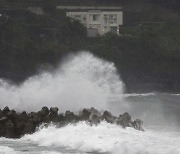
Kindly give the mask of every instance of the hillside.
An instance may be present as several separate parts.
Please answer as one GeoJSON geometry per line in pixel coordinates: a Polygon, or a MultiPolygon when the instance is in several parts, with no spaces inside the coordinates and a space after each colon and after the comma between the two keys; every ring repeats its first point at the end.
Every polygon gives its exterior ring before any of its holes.
{"type": "Polygon", "coordinates": [[[1,15],[0,20],[0,77],[14,81],[17,83],[21,82],[30,76],[37,73],[40,68],[47,69],[56,67],[61,59],[70,52],[76,52],[80,50],[88,50],[96,55],[109,61],[113,61],[127,86],[127,92],[148,91],[165,91],[176,92],[180,91],[180,39],[179,0],[161,0],[157,1],[143,0],[112,0],[111,2],[107,0],[56,0],[52,1],[42,0],[30,0],[24,1],[18,0],[10,1],[0,0],[0,11],[1,15]],[[86,29],[77,21],[72,21],[66,17],[64,12],[56,9],[56,5],[69,5],[122,5],[124,14],[124,24],[121,28],[121,35],[119,36],[109,33],[104,36],[95,38],[87,38],[86,33],[86,29]],[[41,7],[45,11],[44,15],[37,15],[25,10],[31,6],[36,6],[41,7]]]}

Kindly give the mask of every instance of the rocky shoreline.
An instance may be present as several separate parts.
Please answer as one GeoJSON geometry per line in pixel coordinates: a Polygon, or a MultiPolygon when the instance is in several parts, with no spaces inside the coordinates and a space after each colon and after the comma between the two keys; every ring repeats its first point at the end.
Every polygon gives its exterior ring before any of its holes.
{"type": "Polygon", "coordinates": [[[142,127],[143,122],[140,119],[132,120],[131,116],[126,112],[118,117],[114,116],[108,111],[101,112],[94,108],[93,107],[89,109],[84,109],[79,112],[79,114],[76,114],[70,111],[65,111],[67,112],[58,114],[58,110],[60,110],[56,107],[51,107],[50,109],[47,107],[42,107],[41,111],[28,113],[24,111],[20,113],[16,112],[15,110],[11,110],[6,106],[2,111],[0,108],[0,137],[13,138],[19,138],[26,134],[31,134],[35,132],[37,127],[44,123],[48,124],[52,122],[56,124],[61,127],[62,127],[70,123],[76,123],[80,121],[86,121],[90,123],[88,124],[94,125],[98,125],[101,121],[105,121],[112,124],[116,124],[124,128],[129,127],[135,128],[136,130],[145,131],[142,127]]]}

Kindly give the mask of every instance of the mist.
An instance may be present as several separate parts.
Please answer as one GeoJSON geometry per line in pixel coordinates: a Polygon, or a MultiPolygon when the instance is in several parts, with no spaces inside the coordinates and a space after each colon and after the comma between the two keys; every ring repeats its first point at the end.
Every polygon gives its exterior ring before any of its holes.
{"type": "Polygon", "coordinates": [[[116,68],[112,62],[108,62],[95,56],[88,52],[80,52],[76,54],[71,54],[64,59],[56,70],[47,71],[43,70],[38,74],[29,78],[19,86],[12,85],[3,80],[0,80],[0,108],[2,109],[7,106],[20,112],[24,110],[28,112],[40,110],[43,106],[52,107],[58,107],[60,112],[65,112],[66,110],[70,110],[76,112],[84,108],[94,107],[101,111],[108,110],[117,116],[125,112],[129,112],[133,118],[138,118],[143,120],[145,126],[150,126],[162,129],[166,128],[171,129],[178,128],[180,124],[179,117],[179,112],[180,108],[178,100],[179,100],[180,96],[169,95],[157,93],[137,94],[125,94],[125,85],[117,72],[116,68]]]}
{"type": "Polygon", "coordinates": [[[123,94],[124,88],[123,82],[121,80],[113,63],[105,61],[99,58],[98,58],[87,52],[81,52],[77,54],[72,54],[66,57],[56,70],[51,72],[43,71],[39,74],[28,78],[25,82],[18,86],[14,86],[9,84],[3,80],[0,81],[0,108],[7,106],[18,111],[35,111],[39,110],[44,106],[52,107],[53,106],[59,107],[60,112],[65,110],[78,111],[83,108],[94,107],[98,109],[103,110],[108,109],[109,96],[113,94],[117,94],[119,95],[123,94]]]}

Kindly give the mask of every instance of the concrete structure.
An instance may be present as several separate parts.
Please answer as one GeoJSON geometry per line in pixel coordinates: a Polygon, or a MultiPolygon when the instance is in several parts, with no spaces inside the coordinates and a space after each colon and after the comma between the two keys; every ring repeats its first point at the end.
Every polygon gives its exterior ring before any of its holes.
{"type": "Polygon", "coordinates": [[[122,10],[122,7],[119,7],[115,6],[117,7],[113,6],[56,6],[57,9],[70,10],[122,10]]]}
{"type": "Polygon", "coordinates": [[[115,33],[119,35],[119,29],[122,24],[123,24],[122,18],[122,12],[114,11],[103,11],[91,10],[93,11],[83,12],[67,12],[66,14],[67,16],[72,18],[76,20],[79,20],[87,29],[87,35],[90,37],[94,37],[98,35],[102,35],[110,31],[115,33]]]}
{"type": "Polygon", "coordinates": [[[101,6],[103,7],[84,6],[57,6],[57,9],[61,9],[66,10],[66,16],[73,18],[71,19],[79,20],[87,29],[87,33],[88,37],[95,37],[99,35],[103,35],[108,32],[111,32],[115,33],[119,35],[120,27],[122,24],[123,26],[123,15],[122,8],[120,7],[107,7],[101,6]]]}
{"type": "Polygon", "coordinates": [[[44,13],[42,8],[40,7],[28,7],[27,10],[38,15],[43,15],[44,13]]]}

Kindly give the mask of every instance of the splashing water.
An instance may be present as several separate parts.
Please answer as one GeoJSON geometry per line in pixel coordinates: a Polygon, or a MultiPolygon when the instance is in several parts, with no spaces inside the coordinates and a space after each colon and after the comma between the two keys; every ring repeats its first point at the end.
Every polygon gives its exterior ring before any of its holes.
{"type": "Polygon", "coordinates": [[[85,122],[81,122],[76,125],[69,125],[60,129],[52,125],[46,128],[42,128],[37,132],[32,135],[26,135],[20,140],[25,141],[29,141],[37,143],[41,146],[50,147],[56,147],[61,146],[72,149],[77,149],[84,152],[91,153],[101,153],[124,154],[172,154],[170,153],[176,154],[180,154],[180,138],[178,134],[162,133],[158,133],[153,131],[149,131],[143,132],[135,130],[131,128],[124,129],[116,125],[109,124],[104,122],[97,126],[88,126],[85,122]]]}
{"type": "Polygon", "coordinates": [[[29,111],[37,111],[43,106],[56,106],[60,108],[60,112],[64,112],[65,110],[78,111],[82,108],[95,106],[94,107],[100,110],[110,109],[114,108],[113,112],[121,113],[127,111],[131,113],[135,117],[139,116],[139,118],[143,117],[145,122],[148,122],[155,130],[151,131],[146,129],[145,133],[130,128],[124,129],[116,125],[109,124],[104,122],[97,126],[90,126],[83,122],[75,125],[71,125],[61,128],[51,125],[48,127],[42,128],[34,134],[25,136],[18,140],[13,140],[2,138],[0,138],[0,153],[10,154],[11,153],[15,153],[20,154],[25,152],[21,149],[30,150],[26,153],[41,153],[43,154],[48,153],[56,154],[60,152],[67,153],[66,149],[72,149],[78,152],[87,153],[85,152],[99,153],[103,152],[117,154],[172,154],[180,154],[180,133],[175,131],[169,132],[163,132],[157,131],[157,124],[167,123],[171,127],[178,122],[180,116],[179,111],[180,107],[179,102],[180,95],[170,96],[172,95],[156,94],[152,93],[148,94],[124,94],[124,86],[118,74],[114,64],[95,57],[91,54],[87,52],[81,52],[76,55],[72,55],[66,58],[56,71],[52,72],[43,72],[38,75],[31,77],[19,86],[14,86],[0,79],[0,108],[7,106],[16,110],[20,111],[24,110],[29,111]],[[61,147],[65,147],[65,152],[62,151],[61,147]],[[153,119],[156,125],[153,125],[153,119]]]}
{"type": "Polygon", "coordinates": [[[20,111],[24,110],[29,111],[35,111],[39,110],[43,106],[49,106],[47,107],[55,106],[59,107],[61,111],[69,110],[76,111],[84,107],[90,107],[94,106],[98,109],[108,109],[108,104],[109,96],[113,94],[121,95],[123,92],[123,84],[118,75],[115,68],[114,64],[95,57],[91,54],[87,52],[81,52],[76,55],[72,55],[65,59],[66,61],[62,64],[59,67],[56,71],[52,72],[44,72],[38,75],[31,77],[19,86],[13,86],[9,84],[2,80],[0,82],[0,108],[3,108],[5,106],[9,106],[9,107],[20,111]]]}

